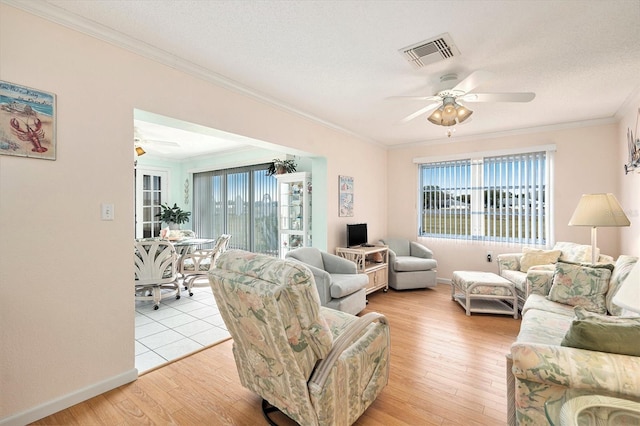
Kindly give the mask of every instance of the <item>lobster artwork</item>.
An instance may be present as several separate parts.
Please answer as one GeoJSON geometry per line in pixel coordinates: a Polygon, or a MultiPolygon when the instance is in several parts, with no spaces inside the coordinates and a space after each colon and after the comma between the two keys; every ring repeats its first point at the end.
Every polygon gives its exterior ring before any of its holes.
{"type": "Polygon", "coordinates": [[[47,151],[47,148],[42,146],[41,142],[44,138],[45,134],[43,129],[41,120],[36,117],[32,119],[32,124],[29,124],[29,119],[22,121],[26,129],[21,129],[21,123],[15,118],[13,118],[9,121],[13,132],[21,141],[31,142],[33,146],[32,151],[34,152],[43,153],[47,151]]]}

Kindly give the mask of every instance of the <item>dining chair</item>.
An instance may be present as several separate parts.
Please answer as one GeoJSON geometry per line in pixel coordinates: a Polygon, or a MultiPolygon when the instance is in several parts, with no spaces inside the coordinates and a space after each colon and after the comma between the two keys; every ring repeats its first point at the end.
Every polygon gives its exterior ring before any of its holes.
{"type": "Polygon", "coordinates": [[[135,242],[134,258],[135,268],[135,300],[153,300],[154,304],[154,310],[157,310],[162,299],[174,296],[178,299],[180,298],[180,290],[177,275],[178,256],[172,244],[167,241],[156,239],[143,239],[135,242]]]}
{"type": "Polygon", "coordinates": [[[207,287],[209,286],[207,275],[212,268],[215,268],[218,257],[227,249],[231,235],[227,234],[222,234],[217,239],[213,248],[196,250],[183,256],[180,263],[179,272],[183,278],[184,289],[188,291],[189,296],[193,296],[192,289],[196,283],[196,280],[201,279],[205,281],[201,285],[207,287]]]}

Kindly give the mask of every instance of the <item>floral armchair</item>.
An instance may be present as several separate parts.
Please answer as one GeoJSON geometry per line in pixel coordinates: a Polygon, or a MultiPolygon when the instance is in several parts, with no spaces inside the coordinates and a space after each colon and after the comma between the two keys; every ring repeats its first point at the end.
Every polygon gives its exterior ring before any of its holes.
{"type": "MultiPolygon", "coordinates": [[[[522,253],[507,253],[498,255],[497,260],[500,275],[514,283],[518,299],[519,308],[521,309],[528,297],[532,294],[537,294],[545,296],[549,293],[557,261],[577,263],[591,263],[591,246],[568,242],[557,242],[551,250],[533,249],[524,247],[522,253]],[[527,255],[538,261],[526,261],[527,255]]],[[[611,264],[615,261],[611,256],[600,254],[598,249],[596,254],[599,263],[607,263],[611,264]]]]}
{"type": "Polygon", "coordinates": [[[209,280],[220,311],[233,340],[233,351],[240,380],[243,386],[255,392],[263,398],[263,410],[268,419],[269,403],[301,425],[349,425],[355,422],[376,398],[387,384],[390,360],[389,329],[385,316],[372,312],[360,317],[321,306],[313,276],[308,268],[297,262],[236,250],[228,250],[220,256],[216,267],[209,272],[209,280]]]}

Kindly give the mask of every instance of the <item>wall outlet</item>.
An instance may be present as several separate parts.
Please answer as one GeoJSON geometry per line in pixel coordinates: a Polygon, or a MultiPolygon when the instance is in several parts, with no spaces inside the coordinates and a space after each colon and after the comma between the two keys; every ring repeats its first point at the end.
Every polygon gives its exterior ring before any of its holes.
{"type": "Polygon", "coordinates": [[[492,252],[491,251],[487,251],[486,256],[487,263],[488,262],[492,262],[493,258],[492,252]]]}

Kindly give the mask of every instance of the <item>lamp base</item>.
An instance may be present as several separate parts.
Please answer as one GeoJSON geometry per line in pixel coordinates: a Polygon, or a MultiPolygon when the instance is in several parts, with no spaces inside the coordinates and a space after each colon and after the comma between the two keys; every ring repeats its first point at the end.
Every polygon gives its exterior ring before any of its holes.
{"type": "Polygon", "coordinates": [[[591,264],[594,265],[596,264],[596,257],[597,239],[597,226],[596,228],[595,226],[591,228],[591,241],[592,251],[591,255],[592,261],[591,259],[591,264]]]}

